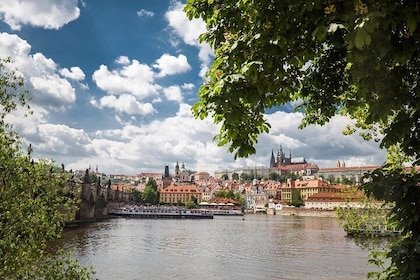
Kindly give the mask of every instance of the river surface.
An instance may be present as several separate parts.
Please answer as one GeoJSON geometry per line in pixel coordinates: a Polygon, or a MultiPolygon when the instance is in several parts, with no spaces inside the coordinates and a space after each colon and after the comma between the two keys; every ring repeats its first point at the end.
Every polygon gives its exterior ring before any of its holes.
{"type": "Polygon", "coordinates": [[[95,276],[100,280],[123,279],[127,280],[144,279],[301,279],[366,279],[366,274],[376,268],[367,264],[369,250],[360,248],[352,238],[347,237],[344,231],[339,227],[335,218],[330,218],[287,216],[247,215],[243,217],[229,217],[217,216],[212,220],[152,220],[117,218],[81,226],[64,232],[61,239],[52,246],[73,249],[76,257],[83,266],[92,266],[96,272],[95,276]]]}

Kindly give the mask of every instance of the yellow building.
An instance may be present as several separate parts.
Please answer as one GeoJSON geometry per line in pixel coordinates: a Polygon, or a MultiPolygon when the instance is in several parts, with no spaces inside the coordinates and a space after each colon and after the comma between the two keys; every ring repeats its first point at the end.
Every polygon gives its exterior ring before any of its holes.
{"type": "Polygon", "coordinates": [[[196,198],[198,203],[202,202],[201,201],[201,193],[197,187],[193,185],[170,185],[164,189],[163,188],[160,192],[160,202],[163,203],[170,203],[175,204],[179,202],[185,203],[191,200],[192,196],[196,198]]]}
{"type": "Polygon", "coordinates": [[[281,199],[289,203],[292,199],[292,192],[299,192],[304,202],[305,201],[314,194],[321,193],[339,192],[339,189],[332,186],[327,182],[319,179],[312,180],[292,181],[287,181],[287,184],[282,185],[281,192],[281,199]]]}

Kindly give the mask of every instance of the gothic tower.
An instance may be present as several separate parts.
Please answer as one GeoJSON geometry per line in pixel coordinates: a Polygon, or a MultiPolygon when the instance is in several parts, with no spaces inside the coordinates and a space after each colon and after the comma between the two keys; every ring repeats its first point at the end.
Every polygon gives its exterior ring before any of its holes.
{"type": "Polygon", "coordinates": [[[277,159],[277,166],[279,166],[283,165],[283,164],[285,160],[285,155],[282,149],[282,147],[280,144],[280,148],[278,152],[277,159]]]}
{"type": "Polygon", "coordinates": [[[169,167],[167,166],[165,166],[164,173],[164,175],[162,179],[162,185],[163,189],[164,189],[170,185],[171,184],[171,180],[169,172],[169,167]]]}
{"type": "Polygon", "coordinates": [[[180,174],[180,169],[178,161],[177,162],[175,168],[175,178],[178,179],[180,174]]]}
{"type": "Polygon", "coordinates": [[[270,162],[270,168],[277,167],[276,161],[275,159],[273,149],[272,152],[270,162]]]}

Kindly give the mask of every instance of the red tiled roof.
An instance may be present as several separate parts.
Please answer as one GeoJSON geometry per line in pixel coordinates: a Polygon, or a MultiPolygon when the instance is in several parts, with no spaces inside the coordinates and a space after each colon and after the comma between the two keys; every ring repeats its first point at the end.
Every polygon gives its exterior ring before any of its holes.
{"type": "Polygon", "coordinates": [[[209,175],[209,173],[207,172],[201,171],[203,172],[198,172],[194,174],[196,175],[209,175]]]}
{"type": "Polygon", "coordinates": [[[319,169],[317,165],[315,164],[292,164],[288,165],[283,165],[278,167],[279,170],[294,171],[298,170],[315,169],[319,169]]]}
{"type": "Polygon", "coordinates": [[[363,192],[352,193],[344,192],[334,192],[324,193],[320,192],[322,193],[317,193],[312,195],[308,197],[307,201],[311,202],[320,201],[340,201],[353,200],[357,200],[363,197],[365,197],[364,196],[363,192]]]}
{"type": "Polygon", "coordinates": [[[295,187],[298,188],[309,188],[324,187],[328,187],[330,186],[329,183],[319,179],[314,179],[316,180],[309,180],[299,181],[295,181],[295,187]]]}
{"type": "Polygon", "coordinates": [[[171,185],[166,188],[161,190],[160,192],[163,193],[198,193],[199,191],[197,187],[193,185],[171,185]]]}

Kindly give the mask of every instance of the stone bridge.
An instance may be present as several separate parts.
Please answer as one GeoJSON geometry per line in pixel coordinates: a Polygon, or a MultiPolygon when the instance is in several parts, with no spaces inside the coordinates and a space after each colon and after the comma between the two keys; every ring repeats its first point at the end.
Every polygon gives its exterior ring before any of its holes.
{"type": "Polygon", "coordinates": [[[106,217],[111,209],[115,207],[129,203],[132,199],[131,194],[112,189],[107,186],[96,185],[84,183],[85,184],[81,184],[81,190],[80,194],[81,202],[75,218],[77,222],[77,220],[87,220],[106,217]]]}

